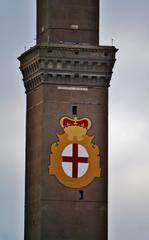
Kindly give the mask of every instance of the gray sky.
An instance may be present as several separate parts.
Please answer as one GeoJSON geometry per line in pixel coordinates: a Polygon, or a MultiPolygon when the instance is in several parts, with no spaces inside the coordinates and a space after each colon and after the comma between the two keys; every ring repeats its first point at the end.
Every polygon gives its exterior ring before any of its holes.
{"type": "MultiPolygon", "coordinates": [[[[149,129],[148,125],[149,119],[149,81],[147,76],[149,76],[149,29],[148,25],[149,21],[149,1],[145,0],[101,0],[101,30],[100,32],[102,45],[111,45],[112,37],[114,40],[114,45],[120,50],[117,54],[117,61],[115,66],[110,89],[109,122],[109,231],[109,240],[147,240],[149,237],[149,192],[148,188],[149,178],[149,157],[148,135],[149,129]]],[[[0,12],[1,19],[0,24],[0,63],[1,75],[0,79],[1,83],[0,94],[1,98],[0,105],[0,129],[1,137],[0,144],[1,148],[0,153],[0,240],[23,240],[24,187],[25,121],[25,97],[21,74],[19,71],[19,63],[16,58],[24,51],[25,46],[28,48],[34,45],[35,31],[35,0],[24,0],[1,1],[0,12]]]]}

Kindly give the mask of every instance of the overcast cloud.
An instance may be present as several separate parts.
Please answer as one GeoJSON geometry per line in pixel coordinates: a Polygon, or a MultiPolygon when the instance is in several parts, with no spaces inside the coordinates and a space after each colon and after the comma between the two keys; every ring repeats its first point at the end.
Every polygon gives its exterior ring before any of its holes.
{"type": "MultiPolygon", "coordinates": [[[[149,1],[145,0],[101,0],[101,45],[111,45],[114,38],[114,44],[119,50],[117,54],[117,61],[115,66],[110,89],[109,122],[109,212],[109,240],[147,240],[149,237],[149,192],[148,188],[149,178],[149,157],[148,135],[149,129],[148,125],[149,119],[149,82],[148,78],[149,74],[149,32],[148,28],[149,18],[149,1]]],[[[0,240],[23,240],[24,187],[25,123],[25,97],[21,74],[19,71],[19,63],[16,58],[24,51],[24,47],[28,48],[35,44],[35,0],[14,0],[12,1],[1,1],[0,8],[0,67],[1,71],[0,80],[1,85],[0,90],[1,101],[0,102],[0,127],[1,139],[0,144],[1,148],[0,155],[0,240]]]]}

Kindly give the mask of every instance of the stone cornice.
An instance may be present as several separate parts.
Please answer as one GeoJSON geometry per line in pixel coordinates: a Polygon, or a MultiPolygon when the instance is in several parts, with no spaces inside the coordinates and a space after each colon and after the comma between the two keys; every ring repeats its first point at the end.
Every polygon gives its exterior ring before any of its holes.
{"type": "Polygon", "coordinates": [[[71,45],[57,44],[50,44],[48,45],[37,45],[24,53],[18,58],[20,61],[20,70],[22,71],[24,84],[27,92],[44,83],[49,84],[75,85],[88,86],[109,86],[110,78],[111,80],[112,71],[115,61],[115,54],[117,50],[115,47],[105,46],[101,46],[97,47],[93,46],[71,45]]]}

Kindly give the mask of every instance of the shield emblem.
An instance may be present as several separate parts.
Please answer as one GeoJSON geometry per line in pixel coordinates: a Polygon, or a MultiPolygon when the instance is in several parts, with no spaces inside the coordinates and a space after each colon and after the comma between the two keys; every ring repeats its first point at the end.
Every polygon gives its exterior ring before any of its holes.
{"type": "Polygon", "coordinates": [[[83,146],[80,144],[70,144],[66,146],[62,153],[62,166],[63,170],[67,176],[71,177],[72,178],[79,178],[86,174],[89,165],[88,160],[88,153],[84,146],[83,146]]]}
{"type": "Polygon", "coordinates": [[[55,175],[59,182],[67,187],[74,188],[81,188],[86,186],[92,182],[95,177],[100,177],[101,173],[100,162],[100,155],[99,157],[100,152],[99,147],[93,143],[94,136],[90,136],[86,133],[91,126],[91,121],[87,118],[79,119],[76,117],[72,119],[68,117],[62,117],[60,120],[60,126],[64,129],[64,133],[57,135],[58,141],[52,144],[51,147],[50,162],[49,171],[50,175],[55,175]]]}

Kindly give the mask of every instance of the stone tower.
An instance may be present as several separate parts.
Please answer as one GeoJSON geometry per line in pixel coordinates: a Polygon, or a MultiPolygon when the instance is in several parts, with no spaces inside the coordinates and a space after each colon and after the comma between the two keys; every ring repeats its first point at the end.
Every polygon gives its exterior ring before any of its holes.
{"type": "Polygon", "coordinates": [[[103,46],[99,45],[99,0],[37,0],[37,41],[36,45],[25,52],[19,57],[20,63],[20,68],[23,75],[23,80],[26,91],[27,102],[26,123],[26,174],[25,197],[25,240],[107,240],[108,186],[108,89],[115,60],[116,47],[110,46],[103,46]]]}

